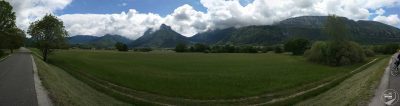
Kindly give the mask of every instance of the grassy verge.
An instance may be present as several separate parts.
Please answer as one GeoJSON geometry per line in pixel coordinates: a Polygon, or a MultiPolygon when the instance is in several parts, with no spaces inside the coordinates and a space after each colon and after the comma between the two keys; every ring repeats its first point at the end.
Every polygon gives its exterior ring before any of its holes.
{"type": "Polygon", "coordinates": [[[40,78],[42,82],[45,87],[49,92],[51,98],[55,105],[70,106],[92,106],[115,105],[130,105],[117,100],[109,96],[97,91],[84,83],[76,79],[61,69],[49,64],[48,64],[44,62],[39,58],[35,55],[34,58],[35,61],[37,66],[40,78]]]}
{"type": "Polygon", "coordinates": [[[323,106],[330,105],[334,106],[355,105],[368,105],[368,102],[373,95],[375,89],[379,82],[379,80],[383,73],[388,61],[388,56],[385,56],[385,58],[378,61],[374,64],[367,68],[365,70],[353,75],[354,76],[350,77],[331,89],[317,96],[311,98],[305,101],[303,101],[297,104],[301,106],[306,105],[325,105],[323,106]]]}
{"type": "Polygon", "coordinates": [[[0,61],[3,61],[6,57],[10,55],[11,54],[5,51],[2,51],[5,53],[2,55],[0,55],[0,61]]]}

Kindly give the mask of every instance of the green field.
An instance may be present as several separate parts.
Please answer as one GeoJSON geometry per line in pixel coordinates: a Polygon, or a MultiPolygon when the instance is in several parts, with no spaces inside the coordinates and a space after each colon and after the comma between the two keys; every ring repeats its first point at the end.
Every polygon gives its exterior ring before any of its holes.
{"type": "Polygon", "coordinates": [[[303,57],[269,53],[259,54],[214,54],[192,53],[141,53],[127,52],[101,51],[69,50],[58,51],[50,57],[50,63],[57,65],[65,70],[83,72],[94,76],[100,79],[106,80],[118,85],[127,87],[136,90],[167,96],[174,97],[198,99],[221,99],[247,97],[270,93],[283,91],[298,87],[307,84],[319,82],[347,73],[361,65],[361,64],[343,67],[331,67],[307,62],[303,57]]]}

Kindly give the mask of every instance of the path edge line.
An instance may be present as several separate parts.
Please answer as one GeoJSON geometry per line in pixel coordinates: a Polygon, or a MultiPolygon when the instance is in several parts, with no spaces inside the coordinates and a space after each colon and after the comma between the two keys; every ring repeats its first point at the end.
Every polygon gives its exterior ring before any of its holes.
{"type": "Polygon", "coordinates": [[[38,105],[41,106],[54,106],[51,100],[48,95],[48,91],[44,88],[42,84],[39,76],[38,73],[36,64],[32,55],[31,55],[33,70],[34,77],[35,89],[37,96],[38,105]]]}

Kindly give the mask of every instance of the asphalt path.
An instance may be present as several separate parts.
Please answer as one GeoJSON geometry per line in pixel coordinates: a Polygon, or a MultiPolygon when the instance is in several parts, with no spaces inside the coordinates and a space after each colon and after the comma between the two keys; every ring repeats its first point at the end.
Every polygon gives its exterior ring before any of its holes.
{"type": "Polygon", "coordinates": [[[36,93],[33,73],[33,69],[31,55],[30,51],[24,48],[21,48],[11,55],[2,61],[0,63],[0,106],[36,106],[38,105],[36,93]]]}
{"type": "Polygon", "coordinates": [[[400,106],[400,74],[396,74],[392,73],[391,67],[393,66],[395,61],[397,61],[397,59],[396,59],[399,54],[400,53],[393,54],[383,76],[378,87],[375,92],[375,95],[369,104],[369,106],[400,106]]]}

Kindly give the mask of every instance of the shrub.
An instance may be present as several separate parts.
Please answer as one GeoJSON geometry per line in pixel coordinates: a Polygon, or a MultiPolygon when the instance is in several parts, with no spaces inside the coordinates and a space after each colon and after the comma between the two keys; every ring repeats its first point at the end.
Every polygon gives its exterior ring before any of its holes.
{"type": "Polygon", "coordinates": [[[135,48],[132,50],[139,52],[149,52],[153,50],[152,48],[135,48]]]}
{"type": "Polygon", "coordinates": [[[274,52],[277,53],[283,53],[284,52],[283,49],[280,45],[278,45],[274,47],[274,52]]]}
{"type": "Polygon", "coordinates": [[[340,44],[339,44],[332,42],[317,42],[312,45],[312,46],[310,50],[306,52],[306,56],[309,61],[325,64],[331,65],[335,66],[348,65],[365,61],[366,60],[366,56],[364,50],[357,43],[353,42],[344,42],[340,44]]]}
{"type": "Polygon", "coordinates": [[[128,51],[128,48],[126,44],[119,42],[118,41],[115,45],[115,48],[119,51],[128,51]]]}
{"type": "Polygon", "coordinates": [[[371,57],[375,56],[375,52],[369,48],[365,48],[367,49],[364,49],[364,52],[367,57],[371,57]]]}
{"type": "Polygon", "coordinates": [[[305,54],[305,55],[309,61],[311,61],[319,63],[327,63],[325,62],[329,61],[328,54],[329,56],[329,51],[328,47],[329,47],[327,43],[325,42],[318,41],[320,42],[316,42],[312,45],[311,49],[306,51],[305,54]]]}
{"type": "Polygon", "coordinates": [[[292,39],[285,43],[284,47],[285,51],[292,52],[293,55],[303,55],[305,51],[305,49],[306,51],[310,43],[308,40],[304,39],[292,39]]]}
{"type": "Polygon", "coordinates": [[[0,56],[1,58],[4,54],[4,53],[0,48],[0,56]]]}
{"type": "Polygon", "coordinates": [[[384,44],[383,53],[384,54],[392,54],[396,53],[399,47],[399,45],[394,43],[390,43],[385,45],[384,44]]]}
{"type": "Polygon", "coordinates": [[[176,45],[175,50],[177,52],[186,52],[187,51],[187,47],[186,44],[182,43],[180,43],[176,45]]]}
{"type": "Polygon", "coordinates": [[[256,48],[251,46],[243,46],[239,48],[239,52],[242,53],[257,53],[258,52],[256,48]]]}

